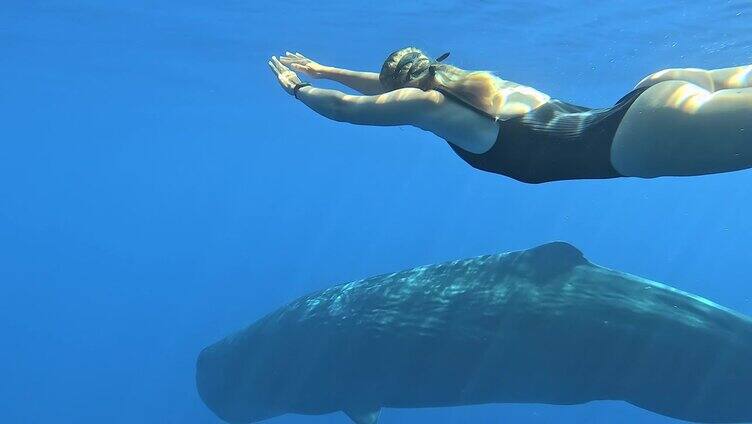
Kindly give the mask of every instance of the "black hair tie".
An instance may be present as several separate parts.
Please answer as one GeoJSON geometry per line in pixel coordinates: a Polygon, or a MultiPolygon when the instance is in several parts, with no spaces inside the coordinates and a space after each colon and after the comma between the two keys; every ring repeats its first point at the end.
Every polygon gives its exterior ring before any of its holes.
{"type": "Polygon", "coordinates": [[[435,59],[435,62],[441,62],[448,58],[450,56],[450,52],[446,52],[435,59]]]}
{"type": "Polygon", "coordinates": [[[311,86],[311,84],[306,82],[302,82],[297,84],[296,84],[293,90],[293,96],[297,99],[299,99],[297,95],[299,90],[305,87],[310,86],[311,86]]]}

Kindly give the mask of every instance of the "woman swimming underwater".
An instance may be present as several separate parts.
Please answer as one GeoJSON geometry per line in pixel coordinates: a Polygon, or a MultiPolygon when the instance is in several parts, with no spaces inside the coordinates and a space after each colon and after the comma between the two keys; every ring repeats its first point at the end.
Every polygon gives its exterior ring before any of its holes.
{"type": "Polygon", "coordinates": [[[385,61],[380,73],[358,72],[321,65],[297,53],[288,53],[280,59],[273,57],[269,64],[284,89],[318,113],[333,120],[363,125],[386,126],[413,125],[443,138],[460,157],[475,168],[507,176],[526,183],[540,183],[559,180],[701,175],[752,168],[752,65],[714,70],[689,69],[669,69],[652,74],[638,83],[636,88],[610,108],[592,109],[559,101],[533,88],[500,79],[489,72],[465,70],[443,63],[448,53],[433,61],[419,49],[410,47],[392,53],[385,61]],[[348,95],[339,91],[317,88],[300,81],[294,70],[312,77],[334,80],[360,92],[361,96],[348,95]]]}

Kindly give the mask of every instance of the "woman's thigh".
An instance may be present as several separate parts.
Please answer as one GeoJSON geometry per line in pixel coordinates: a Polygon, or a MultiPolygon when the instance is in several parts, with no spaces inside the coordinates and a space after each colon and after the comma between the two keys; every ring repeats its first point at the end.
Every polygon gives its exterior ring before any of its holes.
{"type": "Polygon", "coordinates": [[[611,157],[614,167],[623,175],[645,177],[695,175],[734,171],[752,166],[752,89],[748,88],[711,92],[695,84],[679,81],[662,81],[647,89],[632,105],[619,126],[612,146],[611,157]]]}
{"type": "Polygon", "coordinates": [[[636,88],[654,85],[660,82],[669,81],[682,81],[692,83],[711,92],[727,89],[749,88],[752,87],[752,65],[745,65],[733,67],[707,70],[696,68],[675,68],[667,69],[653,73],[642,80],[637,84],[636,88]]]}
{"type": "Polygon", "coordinates": [[[638,83],[635,88],[645,87],[655,85],[662,82],[669,81],[679,81],[688,82],[712,92],[716,89],[714,80],[712,74],[706,70],[697,68],[673,68],[659,71],[647,76],[638,83]]]}

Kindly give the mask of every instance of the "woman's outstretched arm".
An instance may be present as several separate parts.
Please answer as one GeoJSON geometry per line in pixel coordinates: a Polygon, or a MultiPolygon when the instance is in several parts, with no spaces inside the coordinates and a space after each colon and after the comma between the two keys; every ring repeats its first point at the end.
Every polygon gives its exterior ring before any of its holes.
{"type": "Polygon", "coordinates": [[[307,106],[324,117],[338,121],[361,125],[382,126],[392,126],[409,125],[428,131],[469,151],[482,152],[491,147],[497,138],[499,130],[497,122],[455,102],[445,101],[444,95],[434,90],[424,91],[417,88],[403,88],[376,95],[359,96],[346,94],[336,90],[316,88],[301,82],[296,73],[281,63],[275,56],[268,63],[282,88],[289,94],[294,95],[307,106]]]}
{"type": "Polygon", "coordinates": [[[322,65],[306,57],[299,53],[293,53],[287,52],[286,55],[280,58],[280,62],[295,71],[301,72],[312,78],[321,79],[327,79],[335,81],[353,89],[365,95],[375,95],[385,93],[380,82],[378,73],[355,71],[345,69],[322,65]]]}
{"type": "Polygon", "coordinates": [[[348,95],[336,90],[316,88],[308,86],[298,90],[298,97],[304,104],[317,113],[332,120],[360,125],[383,126],[392,126],[409,125],[422,126],[420,117],[427,108],[436,104],[430,99],[438,94],[430,94],[416,88],[407,88],[373,96],[360,96],[348,95]]]}
{"type": "Polygon", "coordinates": [[[307,85],[300,88],[301,80],[297,75],[279,61],[275,56],[268,62],[283,89],[290,94],[293,94],[307,106],[319,114],[327,118],[338,121],[362,125],[385,126],[413,125],[421,127],[427,113],[433,110],[442,96],[437,92],[425,92],[416,88],[406,88],[378,95],[366,96],[349,95],[336,90],[317,88],[307,85]],[[297,85],[299,90],[294,90],[297,85]]]}

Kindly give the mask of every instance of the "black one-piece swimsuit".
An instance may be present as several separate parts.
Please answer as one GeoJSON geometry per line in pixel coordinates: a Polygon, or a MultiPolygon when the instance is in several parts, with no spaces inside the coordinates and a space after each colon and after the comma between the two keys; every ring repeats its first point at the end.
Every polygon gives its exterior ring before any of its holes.
{"type": "MultiPolygon", "coordinates": [[[[498,120],[499,132],[494,145],[486,152],[479,154],[472,153],[450,143],[451,148],[464,160],[474,168],[507,176],[526,183],[540,183],[560,180],[613,178],[622,176],[612,165],[610,151],[617,129],[628,109],[646,88],[638,88],[629,93],[610,108],[594,109],[578,106],[552,99],[547,103],[523,115],[504,120],[498,120]]],[[[443,94],[456,101],[461,101],[452,95],[441,90],[443,94]]]]}

